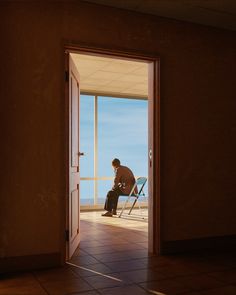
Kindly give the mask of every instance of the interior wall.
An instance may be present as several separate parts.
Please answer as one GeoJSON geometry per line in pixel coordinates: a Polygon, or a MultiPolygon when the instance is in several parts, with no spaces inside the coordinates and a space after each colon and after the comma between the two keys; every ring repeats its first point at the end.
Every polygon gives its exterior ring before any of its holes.
{"type": "Polygon", "coordinates": [[[1,111],[2,133],[1,156],[0,257],[7,257],[60,252],[61,228],[65,203],[65,170],[64,163],[66,146],[65,132],[64,59],[63,46],[70,43],[80,44],[154,54],[161,57],[161,194],[162,229],[163,239],[167,241],[236,234],[235,212],[236,204],[235,168],[236,164],[236,142],[235,138],[236,124],[235,110],[236,44],[235,32],[228,31],[141,14],[84,3],[67,1],[69,2],[0,2],[1,34],[1,98],[2,102],[1,111]]]}

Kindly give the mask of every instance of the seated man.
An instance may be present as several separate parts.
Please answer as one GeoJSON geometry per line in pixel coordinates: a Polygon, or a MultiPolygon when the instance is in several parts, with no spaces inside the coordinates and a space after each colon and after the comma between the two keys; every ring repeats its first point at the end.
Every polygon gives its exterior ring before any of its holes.
{"type": "Polygon", "coordinates": [[[120,195],[129,195],[130,191],[132,190],[133,186],[135,183],[135,178],[131,170],[127,167],[120,164],[120,160],[115,158],[112,162],[112,167],[114,168],[115,174],[114,184],[112,188],[107,194],[104,209],[108,211],[101,216],[105,216],[112,217],[112,215],[116,215],[116,211],[118,202],[118,199],[120,195]]]}

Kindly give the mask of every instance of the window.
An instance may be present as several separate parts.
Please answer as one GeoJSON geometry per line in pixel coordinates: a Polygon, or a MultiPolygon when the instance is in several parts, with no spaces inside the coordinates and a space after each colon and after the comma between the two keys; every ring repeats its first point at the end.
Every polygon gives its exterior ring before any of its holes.
{"type": "Polygon", "coordinates": [[[80,199],[81,205],[92,205],[94,202],[94,158],[94,96],[82,95],[80,97],[80,113],[79,117],[80,123],[80,129],[79,133],[80,139],[79,143],[80,145],[80,151],[82,151],[86,154],[80,158],[80,175],[81,179],[80,184],[80,199]]]}
{"type": "Polygon", "coordinates": [[[111,165],[112,158],[119,158],[122,164],[130,167],[136,176],[148,176],[147,160],[148,140],[148,132],[147,128],[148,120],[148,101],[139,99],[120,98],[96,96],[81,95],[80,106],[80,150],[84,152],[85,156],[80,158],[81,184],[80,189],[81,201],[81,205],[85,204],[92,205],[103,204],[106,196],[107,191],[111,188],[114,174],[111,165]],[[97,169],[93,169],[95,160],[97,165],[97,169]],[[97,143],[96,149],[94,144],[97,143]],[[96,127],[97,133],[95,132],[96,127]]]}

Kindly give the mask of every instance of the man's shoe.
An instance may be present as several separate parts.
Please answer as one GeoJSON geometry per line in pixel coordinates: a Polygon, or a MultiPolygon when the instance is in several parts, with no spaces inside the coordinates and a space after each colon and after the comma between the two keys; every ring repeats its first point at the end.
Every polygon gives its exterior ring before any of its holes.
{"type": "Polygon", "coordinates": [[[112,215],[117,215],[117,212],[114,208],[112,211],[112,215]]]}
{"type": "Polygon", "coordinates": [[[107,212],[101,215],[102,216],[108,217],[112,217],[113,214],[111,212],[107,211],[107,212]]]}

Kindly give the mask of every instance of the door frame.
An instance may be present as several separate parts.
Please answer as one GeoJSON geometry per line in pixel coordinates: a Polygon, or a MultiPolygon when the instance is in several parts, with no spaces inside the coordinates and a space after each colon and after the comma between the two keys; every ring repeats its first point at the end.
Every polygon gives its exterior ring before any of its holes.
{"type": "Polygon", "coordinates": [[[65,144],[65,153],[64,162],[66,182],[65,189],[65,207],[63,207],[63,219],[64,219],[62,231],[62,246],[61,251],[63,263],[67,260],[67,251],[68,243],[65,238],[65,234],[68,229],[69,213],[68,208],[69,178],[69,89],[68,84],[66,81],[69,68],[69,53],[79,53],[91,55],[102,56],[132,60],[141,61],[149,63],[148,82],[148,103],[149,107],[148,114],[148,127],[152,126],[148,133],[149,165],[148,174],[148,178],[152,179],[151,186],[149,182],[149,193],[150,193],[148,205],[148,248],[149,252],[158,255],[162,254],[162,247],[161,212],[160,183],[160,57],[158,56],[137,51],[118,50],[112,49],[80,45],[68,45],[64,47],[65,73],[65,144]],[[150,149],[152,150],[150,156],[150,149]]]}

